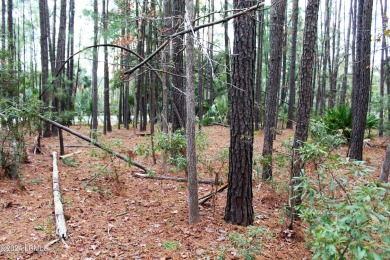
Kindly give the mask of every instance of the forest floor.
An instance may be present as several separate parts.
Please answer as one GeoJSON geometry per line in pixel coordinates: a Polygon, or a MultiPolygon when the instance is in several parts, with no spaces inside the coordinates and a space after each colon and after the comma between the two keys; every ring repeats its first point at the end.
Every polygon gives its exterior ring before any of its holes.
{"type": "MultiPolygon", "coordinates": [[[[22,165],[20,181],[0,177],[0,259],[106,259],[110,258],[127,259],[215,259],[224,255],[225,259],[239,259],[238,254],[256,240],[248,241],[236,234],[243,234],[249,229],[228,224],[223,220],[226,197],[226,190],[200,208],[200,223],[188,226],[187,195],[186,184],[173,181],[136,178],[130,172],[140,170],[133,166],[129,167],[124,161],[113,159],[101,150],[92,146],[76,137],[64,132],[65,153],[81,151],[66,162],[58,160],[62,198],[69,238],[65,241],[69,247],[60,242],[52,245],[45,251],[44,246],[56,238],[52,189],[52,151],[59,151],[58,138],[46,138],[42,140],[44,155],[33,155],[29,146],[29,163],[22,165]],[[236,245],[242,241],[241,247],[236,245]]],[[[260,182],[254,169],[253,198],[256,227],[264,227],[263,231],[256,234],[261,244],[261,255],[256,255],[256,259],[311,259],[311,253],[305,245],[305,224],[298,222],[293,233],[286,231],[286,220],[284,208],[286,204],[289,173],[288,166],[278,165],[275,169],[273,182],[260,182]]],[[[198,153],[203,159],[198,168],[199,179],[214,179],[214,174],[221,174],[226,182],[227,162],[223,164],[221,159],[217,160],[218,152],[229,147],[229,129],[221,126],[204,127],[209,145],[204,151],[198,153]]],[[[162,158],[159,154],[155,166],[152,159],[134,155],[135,144],[151,142],[149,138],[142,137],[132,131],[114,129],[112,133],[99,137],[99,141],[114,144],[121,144],[117,150],[133,157],[134,160],[151,168],[159,175],[163,175],[162,158]]],[[[364,157],[368,164],[375,169],[374,176],[378,178],[386,147],[386,138],[377,138],[371,141],[371,146],[365,148],[364,157]]],[[[283,150],[282,143],[293,136],[293,130],[283,130],[277,137],[275,146],[277,151],[283,150]]],[[[261,156],[263,138],[262,133],[255,133],[254,156],[261,156]]],[[[218,188],[211,185],[199,184],[199,197],[209,193],[218,188]]],[[[73,126],[72,129],[87,135],[89,130],[87,127],[73,126]]],[[[184,177],[184,173],[180,173],[170,169],[169,176],[184,177]]],[[[346,154],[346,147],[340,147],[340,154],[346,154]]]]}

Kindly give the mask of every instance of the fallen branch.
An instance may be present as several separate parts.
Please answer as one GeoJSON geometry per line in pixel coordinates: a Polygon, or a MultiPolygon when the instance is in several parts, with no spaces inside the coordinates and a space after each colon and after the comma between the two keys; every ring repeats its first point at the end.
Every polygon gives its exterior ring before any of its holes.
{"type": "Polygon", "coordinates": [[[76,151],[76,152],[65,155],[59,156],[60,159],[64,159],[72,156],[78,154],[82,153],[82,151],[80,150],[78,151],[76,151]]]}
{"type": "Polygon", "coordinates": [[[59,241],[61,240],[59,239],[58,238],[54,240],[49,242],[49,243],[44,246],[45,251],[48,251],[49,247],[58,242],[59,241]]]}
{"type": "MultiPolygon", "coordinates": [[[[170,180],[180,182],[186,182],[188,181],[187,178],[178,178],[165,176],[153,175],[143,174],[138,172],[134,172],[133,170],[132,174],[133,176],[141,178],[149,179],[166,180],[170,180]]],[[[203,184],[210,184],[215,185],[220,183],[216,183],[216,181],[212,180],[198,180],[198,183],[203,184]]]]}
{"type": "Polygon", "coordinates": [[[56,233],[61,239],[65,240],[67,237],[67,232],[63,208],[61,200],[61,196],[59,182],[59,175],[57,163],[57,152],[53,152],[53,189],[54,205],[55,209],[56,229],[56,233]]]}
{"type": "Polygon", "coordinates": [[[204,204],[213,197],[217,195],[219,193],[223,192],[228,186],[227,184],[225,185],[216,191],[204,196],[200,198],[199,198],[198,202],[199,200],[199,205],[203,205],[204,204]]]}
{"type": "Polygon", "coordinates": [[[64,147],[71,148],[94,148],[92,146],[88,145],[64,145],[64,147]]]}
{"type": "Polygon", "coordinates": [[[41,120],[51,124],[61,129],[84,140],[89,142],[95,146],[107,152],[124,161],[141,169],[146,172],[150,170],[141,164],[133,161],[129,158],[109,148],[102,145],[90,138],[75,131],[71,130],[71,129],[56,122],[46,118],[41,115],[37,115],[41,120]]]}

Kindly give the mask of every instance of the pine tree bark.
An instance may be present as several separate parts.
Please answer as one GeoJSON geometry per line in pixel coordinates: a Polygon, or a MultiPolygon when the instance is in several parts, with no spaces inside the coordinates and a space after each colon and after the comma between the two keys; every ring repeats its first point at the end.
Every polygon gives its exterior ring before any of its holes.
{"type": "MultiPolygon", "coordinates": [[[[385,58],[387,41],[385,35],[382,39],[381,61],[380,68],[380,109],[379,114],[380,112],[379,119],[379,137],[383,136],[384,130],[384,92],[385,78],[390,76],[388,73],[386,76],[386,60],[385,58]]],[[[382,23],[382,32],[384,36],[387,25],[387,15],[386,17],[387,9],[387,0],[383,5],[383,0],[380,0],[381,9],[382,23]]]]}
{"type": "MultiPolygon", "coordinates": [[[[93,101],[92,108],[92,139],[97,139],[98,119],[98,84],[97,80],[98,60],[98,51],[96,47],[93,50],[92,72],[92,103],[93,101]]],[[[94,7],[93,5],[94,11],[94,45],[97,45],[98,41],[98,1],[94,0],[94,7]]]]}
{"type": "Polygon", "coordinates": [[[276,121],[275,121],[278,102],[277,99],[280,83],[280,76],[282,56],[282,46],[278,43],[282,42],[283,32],[283,26],[279,26],[284,23],[285,16],[286,0],[272,0],[271,5],[270,43],[269,77],[266,92],[266,103],[265,101],[266,116],[264,138],[264,143],[262,155],[265,159],[263,165],[263,172],[262,177],[264,180],[272,178],[272,164],[273,160],[272,156],[274,135],[276,130],[276,121]]]}
{"type": "MultiPolygon", "coordinates": [[[[184,74],[183,49],[183,36],[179,36],[174,38],[172,42],[173,48],[173,54],[172,58],[174,66],[173,73],[176,74],[172,77],[172,81],[173,87],[171,92],[172,94],[172,100],[173,104],[172,113],[172,131],[174,132],[181,128],[185,128],[185,88],[184,81],[182,77],[180,76],[184,74]],[[177,113],[173,112],[177,109],[177,113]]],[[[181,26],[183,22],[184,14],[184,10],[185,4],[184,0],[173,0],[173,10],[172,14],[174,18],[174,29],[177,31],[181,30],[181,26]]]]}
{"type": "MultiPolygon", "coordinates": [[[[245,226],[253,224],[254,219],[254,215],[252,202],[253,198],[252,189],[252,170],[253,148],[253,123],[254,93],[253,89],[254,83],[254,77],[256,41],[256,26],[255,21],[252,17],[255,13],[252,12],[234,19],[234,37],[233,54],[234,52],[232,72],[233,71],[231,94],[231,123],[230,134],[229,163],[228,186],[227,200],[224,219],[230,223],[245,226]]],[[[234,9],[237,10],[249,7],[253,5],[255,1],[234,0],[234,9]]]]}
{"type": "MultiPolygon", "coordinates": [[[[75,4],[74,0],[70,0],[69,3],[69,18],[68,39],[68,57],[74,53],[74,28],[75,4]]],[[[75,93],[73,93],[74,79],[74,58],[69,61],[67,76],[70,83],[68,83],[68,101],[67,108],[68,110],[72,110],[74,109],[73,100],[75,93]]]]}
{"type": "Polygon", "coordinates": [[[5,0],[2,0],[2,28],[1,26],[2,36],[1,40],[2,46],[2,50],[5,51],[6,45],[6,13],[6,5],[5,0]]]}
{"type": "MultiPolygon", "coordinates": [[[[228,29],[229,25],[227,21],[225,24],[224,22],[224,34],[225,60],[225,64],[226,82],[228,93],[228,110],[227,114],[228,124],[230,124],[230,116],[231,112],[230,101],[230,94],[229,92],[231,84],[231,68],[230,51],[228,29]]],[[[224,8],[226,12],[227,12],[228,8],[228,0],[224,0],[224,8]]],[[[199,65],[201,68],[202,64],[201,61],[200,61],[199,65]]],[[[224,17],[226,17],[227,13],[225,13],[224,17]]],[[[202,109],[202,114],[203,112],[203,107],[202,109]]]]}
{"type": "Polygon", "coordinates": [[[288,115],[288,119],[287,123],[286,128],[291,129],[293,128],[294,116],[295,94],[295,84],[296,62],[297,42],[298,20],[298,14],[299,16],[298,9],[298,0],[294,0],[293,5],[292,24],[292,28],[291,51],[290,59],[289,80],[289,94],[288,115]]]}
{"type": "Polygon", "coordinates": [[[301,201],[302,191],[294,189],[298,184],[296,177],[299,177],[304,167],[304,163],[299,155],[298,148],[302,146],[303,142],[307,142],[311,110],[313,99],[313,66],[315,66],[316,43],[317,37],[317,26],[319,6],[319,0],[309,0],[307,5],[305,21],[304,38],[301,62],[300,87],[299,92],[299,99],[297,111],[297,122],[294,140],[293,149],[294,151],[292,160],[293,160],[290,178],[289,199],[289,205],[293,212],[289,228],[293,230],[293,226],[295,206],[300,205],[301,201]]]}
{"type": "Polygon", "coordinates": [[[363,160],[363,143],[369,99],[370,81],[370,46],[371,34],[366,32],[370,32],[371,28],[372,9],[373,5],[372,0],[359,0],[357,17],[358,21],[357,29],[356,48],[356,64],[354,72],[355,80],[355,84],[352,90],[352,99],[351,103],[352,107],[352,128],[350,144],[350,158],[356,160],[363,160]]]}
{"type": "MultiPolygon", "coordinates": [[[[110,99],[109,78],[108,56],[108,47],[104,45],[104,125],[103,130],[104,134],[105,134],[112,131],[111,119],[110,106],[110,99]]],[[[102,5],[103,3],[102,18],[103,22],[104,40],[104,44],[107,44],[107,38],[108,8],[108,0],[106,5],[106,0],[103,0],[102,5]]]]}
{"type": "Polygon", "coordinates": [[[317,102],[319,102],[319,106],[318,111],[320,115],[322,115],[326,107],[326,90],[327,74],[326,72],[328,68],[328,62],[330,59],[330,28],[331,6],[331,2],[330,0],[326,0],[325,6],[325,10],[324,39],[323,45],[324,47],[322,68],[321,93],[317,102]]]}
{"type": "Polygon", "coordinates": [[[349,55],[350,43],[350,38],[352,22],[353,2],[353,0],[351,0],[350,7],[348,22],[348,27],[346,35],[345,51],[345,55],[344,60],[345,58],[344,67],[344,72],[342,86],[340,97],[340,101],[339,104],[341,105],[346,103],[347,84],[349,60],[350,54],[349,55]]]}
{"type": "Polygon", "coordinates": [[[384,183],[387,183],[388,181],[390,169],[390,141],[387,146],[385,157],[381,170],[380,177],[380,181],[384,183]]]}
{"type": "MultiPolygon", "coordinates": [[[[188,34],[186,37],[186,137],[187,135],[186,144],[187,170],[188,176],[188,195],[189,217],[189,224],[196,224],[199,220],[198,190],[197,174],[196,171],[196,155],[195,132],[195,90],[194,77],[195,79],[194,70],[194,35],[188,34]]],[[[190,29],[193,25],[192,20],[193,22],[195,16],[194,9],[194,5],[192,0],[185,0],[187,14],[186,25],[187,29],[190,29]]]]}
{"type": "MultiPolygon", "coordinates": [[[[41,56],[41,66],[42,72],[41,83],[43,96],[42,97],[45,108],[44,111],[48,111],[50,103],[50,97],[49,95],[50,91],[48,90],[47,81],[49,77],[49,72],[48,41],[49,38],[48,35],[47,25],[46,21],[48,16],[48,9],[47,0],[39,0],[39,7],[40,29],[40,34],[41,56]]],[[[49,123],[45,122],[43,133],[43,137],[51,137],[51,127],[49,123]]]]}
{"type": "MultiPolygon", "coordinates": [[[[258,30],[257,57],[256,82],[256,86],[254,106],[254,108],[255,131],[256,131],[260,129],[260,125],[262,121],[262,112],[263,108],[262,99],[262,78],[263,56],[263,43],[265,22],[264,19],[264,11],[259,9],[258,14],[258,30]]],[[[264,0],[260,1],[263,2],[264,0]]]]}

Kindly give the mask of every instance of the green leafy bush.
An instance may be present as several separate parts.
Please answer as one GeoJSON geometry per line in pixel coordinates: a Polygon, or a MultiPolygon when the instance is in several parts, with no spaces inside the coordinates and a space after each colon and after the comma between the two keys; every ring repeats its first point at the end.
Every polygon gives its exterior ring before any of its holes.
{"type": "MultiPolygon", "coordinates": [[[[229,238],[229,242],[227,251],[233,252],[234,255],[241,258],[249,260],[252,259],[256,259],[256,255],[261,255],[262,239],[267,235],[269,235],[268,230],[260,226],[249,226],[245,233],[239,233],[235,231],[231,232],[228,237],[229,238]]],[[[219,257],[222,258],[224,257],[219,257]]]]}
{"type": "MultiPolygon", "coordinates": [[[[313,259],[388,259],[390,255],[390,208],[389,185],[376,182],[370,174],[372,170],[360,161],[350,161],[333,152],[330,148],[317,142],[313,143],[306,143],[300,150],[301,159],[307,163],[314,164],[314,176],[306,174],[299,178],[299,185],[295,188],[303,191],[303,202],[298,208],[301,218],[309,224],[308,235],[308,244],[313,254],[313,259]]],[[[326,143],[333,143],[332,139],[326,143]]]]}
{"type": "Polygon", "coordinates": [[[320,120],[312,119],[310,123],[310,136],[312,140],[312,142],[318,143],[327,148],[330,149],[337,147],[341,144],[347,142],[346,138],[345,137],[341,132],[337,131],[330,135],[328,134],[329,130],[327,126],[324,121],[320,120]]]}

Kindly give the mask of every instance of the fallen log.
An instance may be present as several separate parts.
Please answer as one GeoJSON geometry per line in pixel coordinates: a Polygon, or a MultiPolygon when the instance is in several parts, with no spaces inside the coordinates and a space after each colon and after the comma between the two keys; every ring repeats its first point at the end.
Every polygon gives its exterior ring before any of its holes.
{"type": "MultiPolygon", "coordinates": [[[[188,181],[187,178],[179,178],[166,176],[154,175],[150,175],[137,172],[133,171],[132,174],[132,175],[136,177],[148,179],[165,180],[170,180],[180,182],[186,182],[188,181]]],[[[198,180],[198,183],[203,184],[210,184],[215,185],[219,184],[219,183],[213,180],[198,180]]]]}
{"type": "Polygon", "coordinates": [[[57,163],[57,153],[53,151],[53,189],[54,205],[55,209],[56,229],[56,233],[60,238],[64,240],[67,239],[67,232],[64,214],[63,208],[61,200],[61,196],[59,182],[59,175],[57,163]]]}
{"type": "Polygon", "coordinates": [[[80,150],[69,154],[59,156],[60,159],[64,159],[72,156],[78,154],[82,153],[82,151],[80,150]]]}
{"type": "Polygon", "coordinates": [[[203,205],[204,204],[213,197],[217,195],[217,194],[222,192],[229,186],[226,184],[216,191],[204,196],[200,198],[199,198],[198,202],[199,200],[199,205],[203,205]]]}
{"type": "Polygon", "coordinates": [[[150,170],[141,164],[131,160],[131,158],[129,158],[105,146],[100,144],[87,136],[81,134],[75,131],[71,130],[71,129],[56,122],[52,120],[46,118],[41,115],[37,116],[43,121],[51,124],[65,131],[82,139],[89,142],[95,146],[107,152],[124,161],[141,169],[146,172],[150,170]]]}

